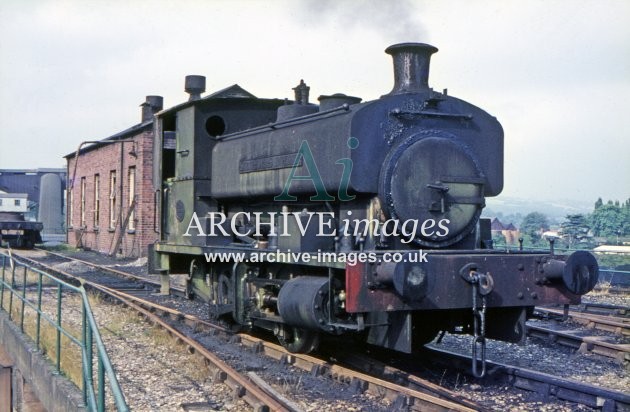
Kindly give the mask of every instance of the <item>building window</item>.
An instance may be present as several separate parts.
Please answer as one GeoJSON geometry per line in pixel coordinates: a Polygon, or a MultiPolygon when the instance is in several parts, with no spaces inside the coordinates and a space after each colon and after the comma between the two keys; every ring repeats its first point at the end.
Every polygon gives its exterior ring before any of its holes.
{"type": "Polygon", "coordinates": [[[81,181],[81,188],[80,209],[80,226],[85,228],[86,224],[86,178],[82,176],[81,181]]]}
{"type": "Polygon", "coordinates": [[[110,177],[109,181],[110,185],[109,190],[109,229],[115,229],[116,223],[116,170],[111,170],[110,173],[110,177]]]}
{"type": "Polygon", "coordinates": [[[15,199],[14,201],[14,205],[16,206],[20,206],[21,204],[21,200],[19,199],[15,199]]]}
{"type": "MultiPolygon", "coordinates": [[[[128,170],[128,188],[129,192],[128,196],[129,202],[130,209],[135,199],[135,188],[136,174],[136,170],[135,166],[131,166],[128,170]]],[[[128,230],[135,230],[135,212],[132,210],[129,216],[128,230]]]]}
{"type": "Polygon", "coordinates": [[[0,206],[2,206],[2,199],[0,199],[0,206]]]}
{"type": "Polygon", "coordinates": [[[93,220],[94,218],[93,224],[94,228],[99,228],[100,212],[100,175],[95,173],[94,178],[94,211],[93,220]]]}

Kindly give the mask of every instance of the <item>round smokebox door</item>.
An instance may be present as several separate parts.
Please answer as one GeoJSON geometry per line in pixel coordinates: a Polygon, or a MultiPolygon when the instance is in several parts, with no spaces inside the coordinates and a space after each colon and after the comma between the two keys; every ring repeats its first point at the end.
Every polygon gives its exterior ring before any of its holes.
{"type": "Polygon", "coordinates": [[[388,218],[398,220],[401,225],[407,224],[407,234],[411,231],[415,220],[417,224],[414,241],[422,246],[431,247],[442,247],[456,243],[473,230],[484,205],[483,184],[485,180],[472,152],[453,136],[437,131],[426,131],[411,136],[390,152],[382,168],[379,194],[383,200],[384,208],[388,218]]]}

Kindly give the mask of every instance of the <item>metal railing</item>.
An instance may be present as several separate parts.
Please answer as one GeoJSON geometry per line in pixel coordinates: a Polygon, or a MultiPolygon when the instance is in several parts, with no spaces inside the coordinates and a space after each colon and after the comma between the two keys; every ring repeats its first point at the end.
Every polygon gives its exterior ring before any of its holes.
{"type": "Polygon", "coordinates": [[[25,309],[30,307],[36,314],[34,338],[38,350],[46,350],[41,341],[42,319],[55,329],[54,359],[55,371],[61,374],[61,351],[70,349],[61,347],[62,336],[66,337],[71,344],[77,345],[81,353],[81,376],[83,400],[89,411],[105,411],[105,376],[107,377],[109,390],[118,411],[129,411],[128,407],[108,356],[91,309],[87,294],[83,286],[74,286],[36,268],[16,260],[12,256],[0,253],[2,261],[2,277],[0,283],[0,309],[7,311],[10,320],[19,325],[21,332],[25,333],[25,309]],[[81,338],[76,337],[66,328],[62,326],[62,303],[65,292],[73,292],[80,296],[81,314],[81,338]],[[55,290],[54,296],[56,309],[54,315],[47,314],[42,308],[42,297],[44,288],[55,290]],[[97,367],[97,384],[95,389],[93,365],[95,354],[97,367]],[[14,297],[17,299],[15,303],[21,307],[14,309],[14,297]],[[8,299],[8,310],[5,309],[5,299],[8,299]],[[37,295],[35,299],[26,295],[37,295]],[[32,281],[33,275],[38,280],[32,281]],[[92,351],[95,345],[96,354],[92,351]],[[19,315],[19,320],[13,319],[19,315]],[[7,291],[9,296],[4,298],[7,291]]]}

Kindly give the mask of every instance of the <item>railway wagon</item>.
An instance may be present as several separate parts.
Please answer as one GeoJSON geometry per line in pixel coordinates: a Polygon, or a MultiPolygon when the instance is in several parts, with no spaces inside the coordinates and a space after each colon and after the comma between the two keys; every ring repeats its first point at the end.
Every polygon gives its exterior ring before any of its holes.
{"type": "Polygon", "coordinates": [[[33,248],[35,244],[42,242],[41,233],[43,226],[42,222],[29,221],[25,219],[25,214],[28,209],[28,195],[25,193],[5,193],[0,191],[0,246],[4,243],[8,246],[15,248],[33,248]]]}

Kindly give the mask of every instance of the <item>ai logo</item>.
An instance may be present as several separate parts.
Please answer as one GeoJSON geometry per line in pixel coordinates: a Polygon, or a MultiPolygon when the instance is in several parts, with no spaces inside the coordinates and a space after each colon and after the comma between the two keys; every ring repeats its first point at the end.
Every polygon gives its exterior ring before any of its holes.
{"type": "MultiPolygon", "coordinates": [[[[301,145],[281,194],[274,197],[274,201],[297,201],[297,197],[289,194],[291,183],[295,180],[309,180],[313,183],[316,194],[310,197],[310,201],[334,201],[335,197],[330,195],[326,190],[325,186],[319,171],[308,142],[304,140],[301,145]],[[309,175],[296,175],[297,169],[301,163],[301,160],[308,171],[309,175]]],[[[341,158],[334,163],[341,164],[343,168],[337,195],[340,201],[352,201],[356,196],[347,194],[353,165],[351,158],[341,158]]],[[[348,138],[347,145],[351,150],[356,149],[359,145],[359,140],[353,136],[348,138]]]]}

